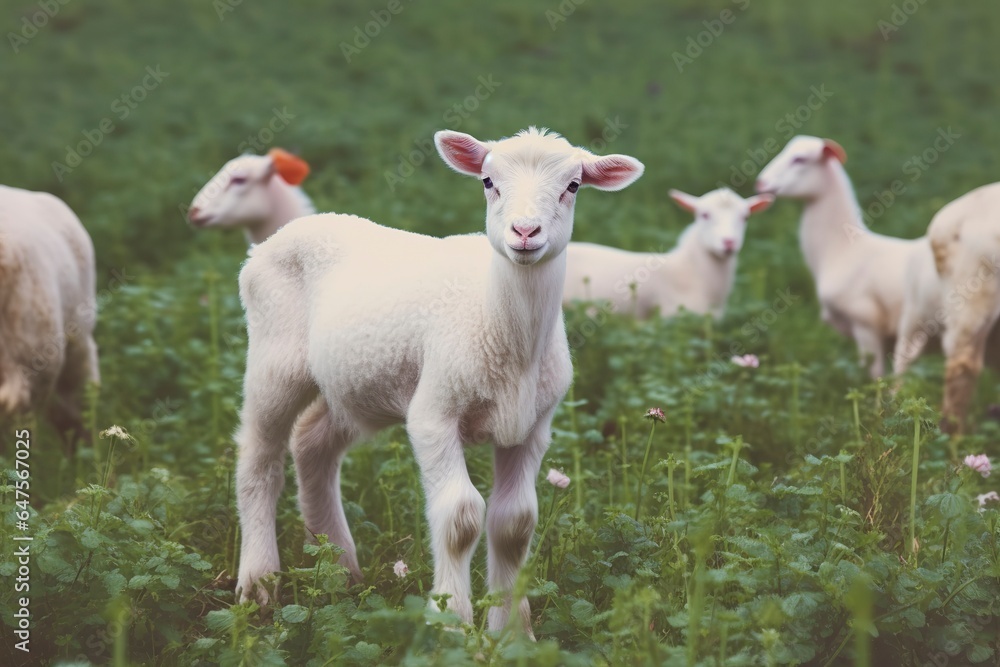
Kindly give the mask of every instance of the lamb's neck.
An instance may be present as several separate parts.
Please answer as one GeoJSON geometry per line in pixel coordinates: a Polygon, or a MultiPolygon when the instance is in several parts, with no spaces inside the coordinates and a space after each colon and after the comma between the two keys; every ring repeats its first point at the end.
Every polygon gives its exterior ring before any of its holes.
{"type": "Polygon", "coordinates": [[[829,177],[828,186],[821,195],[807,201],[800,223],[800,243],[808,265],[814,275],[828,259],[841,253],[860,237],[866,236],[871,233],[864,224],[858,202],[849,178],[839,162],[830,159],[827,164],[829,177]]]}
{"type": "Polygon", "coordinates": [[[245,234],[248,244],[258,244],[263,242],[290,221],[296,218],[315,213],[315,209],[311,205],[307,197],[295,186],[289,185],[275,178],[269,188],[269,195],[273,203],[273,207],[270,215],[256,224],[245,227],[245,234]]]}
{"type": "Polygon", "coordinates": [[[517,265],[495,252],[491,262],[486,315],[486,323],[491,337],[512,355],[506,363],[515,363],[525,369],[537,365],[562,314],[561,306],[566,270],[566,251],[551,259],[532,265],[517,265]]]}
{"type": "Polygon", "coordinates": [[[706,297],[709,304],[713,307],[725,306],[734,281],[737,264],[737,254],[722,257],[710,251],[698,237],[693,228],[681,237],[676,248],[673,252],[686,259],[684,260],[691,270],[691,275],[699,277],[699,289],[706,297]]]}

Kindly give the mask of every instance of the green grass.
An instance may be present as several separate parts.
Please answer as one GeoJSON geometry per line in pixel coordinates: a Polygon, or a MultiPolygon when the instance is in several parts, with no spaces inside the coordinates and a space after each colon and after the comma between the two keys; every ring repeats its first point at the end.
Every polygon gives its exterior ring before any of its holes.
{"type": "MultiPolygon", "coordinates": [[[[577,209],[575,238],[646,251],[671,244],[688,220],[665,196],[671,186],[698,194],[725,182],[763,147],[783,145],[792,131],[835,138],[848,149],[848,170],[866,211],[898,179],[906,190],[872,225],[880,232],[915,238],[944,203],[998,177],[995,67],[1000,9],[989,3],[925,4],[885,41],[878,23],[894,16],[893,2],[788,3],[780,0],[583,3],[551,27],[559,3],[409,3],[348,64],[340,46],[390,3],[239,3],[220,19],[212,2],[139,3],[70,1],[35,37],[0,59],[7,97],[0,118],[0,183],[57,193],[82,217],[98,250],[103,385],[91,415],[95,430],[122,424],[135,443],[99,438],[67,460],[44,424],[35,429],[32,453],[32,655],[14,652],[11,627],[17,600],[9,578],[0,590],[2,664],[224,665],[459,664],[894,665],[996,663],[1000,602],[1000,511],[976,512],[975,496],[991,483],[958,468],[936,426],[942,374],[940,357],[919,361],[898,397],[867,381],[850,344],[820,323],[812,285],[796,243],[797,205],[784,202],[751,223],[729,314],[717,325],[693,317],[641,324],[614,318],[594,326],[581,310],[568,313],[577,374],[572,403],[561,408],[546,463],[574,475],[566,492],[539,481],[541,520],[524,587],[532,601],[538,644],[469,627],[464,634],[445,630],[454,620],[423,613],[432,573],[415,466],[402,429],[389,431],[349,454],[342,485],[367,582],[349,589],[329,546],[304,548],[291,471],[279,508],[279,540],[284,568],[281,606],[271,614],[232,604],[238,525],[233,504],[233,440],[246,339],[234,279],[246,250],[241,234],[194,233],[182,216],[195,191],[280,109],[293,117],[272,142],[301,153],[315,168],[305,186],[321,209],[355,213],[389,225],[441,236],[482,228],[480,190],[430,155],[390,189],[401,159],[445,126],[494,139],[532,124],[552,127],[579,145],[594,146],[609,122],[622,127],[604,151],[633,154],[647,164],[646,176],[622,194],[587,193],[577,209]],[[52,166],[107,117],[116,127],[61,181],[52,166]],[[680,73],[673,58],[728,8],[736,18],[680,73]],[[122,120],[116,102],[156,67],[169,74],[122,120]],[[910,164],[949,126],[961,136],[925,171],[910,164]],[[454,111],[489,77],[500,84],[469,113],[454,111]],[[735,348],[761,356],[761,369],[750,372],[727,363],[735,348]],[[651,438],[642,414],[652,405],[668,413],[651,438]],[[922,419],[919,475],[911,477],[916,417],[922,419]],[[801,111],[814,87],[832,94],[817,110],[801,111]],[[916,552],[909,540],[914,480],[916,552]],[[411,568],[405,580],[391,573],[398,558],[411,568]],[[791,129],[786,114],[809,118],[791,129]]],[[[957,452],[999,454],[1000,427],[985,415],[997,383],[987,374],[975,408],[978,430],[957,444],[957,452]]],[[[3,493],[1,576],[12,575],[13,477],[3,493]]],[[[485,492],[491,480],[489,451],[482,447],[468,453],[472,480],[485,492]]],[[[26,1],[0,10],[4,35],[39,9],[26,1]]],[[[472,565],[478,594],[484,595],[482,549],[472,565]]],[[[9,430],[1,462],[13,467],[13,435],[9,430]]]]}

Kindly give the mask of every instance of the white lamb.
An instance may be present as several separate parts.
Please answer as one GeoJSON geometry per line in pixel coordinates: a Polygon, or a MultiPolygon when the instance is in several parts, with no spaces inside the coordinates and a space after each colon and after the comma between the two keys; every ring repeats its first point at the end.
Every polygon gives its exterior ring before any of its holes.
{"type": "Polygon", "coordinates": [[[846,160],[845,150],[833,140],[798,135],[763,169],[757,182],[757,192],[806,200],[799,228],[800,245],[815,282],[823,321],[855,340],[862,358],[873,357],[869,370],[872,377],[881,377],[885,372],[885,358],[897,334],[904,300],[904,281],[907,268],[929,246],[926,238],[906,240],[873,233],[866,227],[850,181],[842,165],[846,160]]]}
{"type": "MultiPolygon", "coordinates": [[[[306,527],[346,549],[344,561],[360,578],[353,540],[344,516],[339,489],[340,462],[350,444],[391,424],[405,422],[423,481],[434,562],[433,592],[450,594],[448,605],[463,621],[472,622],[470,561],[483,526],[484,499],[471,482],[465,466],[464,446],[488,440],[494,442],[495,480],[485,522],[488,538],[488,586],[508,596],[505,604],[489,611],[489,626],[495,630],[507,625],[512,587],[529,548],[537,518],[535,481],[549,441],[551,417],[571,382],[572,370],[560,303],[577,189],[586,185],[609,191],[624,188],[641,176],[643,165],[627,155],[598,157],[556,135],[532,128],[500,141],[481,142],[463,133],[443,131],[434,135],[439,154],[455,170],[482,180],[486,202],[486,234],[435,238],[383,227],[359,217],[329,214],[295,220],[252,251],[240,275],[241,294],[247,314],[249,343],[240,431],[237,491],[242,530],[242,551],[238,579],[239,598],[269,599],[260,578],[279,569],[274,510],[283,482],[283,461],[290,437],[306,527]]],[[[521,599],[519,611],[523,625],[530,632],[529,604],[521,599]]]]}
{"type": "Polygon", "coordinates": [[[734,282],[738,253],[742,246],[749,216],[766,209],[773,201],[773,195],[765,194],[744,199],[728,188],[722,188],[697,197],[675,190],[670,190],[670,196],[683,208],[695,214],[695,221],[684,230],[674,249],[666,253],[638,253],[590,243],[571,242],[567,252],[567,275],[563,298],[565,304],[575,301],[599,301],[607,303],[614,312],[627,313],[640,318],[647,318],[657,309],[662,316],[669,317],[682,308],[690,312],[721,317],[734,282]]]}
{"type": "Polygon", "coordinates": [[[7,417],[48,407],[52,421],[71,445],[84,433],[79,410],[80,391],[87,382],[99,383],[97,348],[93,335],[96,318],[95,257],[91,239],[79,219],[63,201],[50,194],[0,186],[0,276],[4,285],[0,302],[0,416],[7,417]]]}
{"type": "Polygon", "coordinates": [[[309,173],[309,166],[305,161],[281,149],[274,148],[265,156],[243,155],[228,161],[196,195],[188,212],[188,220],[196,227],[242,228],[249,244],[261,243],[289,221],[316,212],[312,202],[299,186],[309,173]]]}
{"type": "Polygon", "coordinates": [[[1000,182],[975,189],[941,209],[931,222],[928,233],[938,274],[940,278],[939,299],[944,327],[942,346],[946,359],[944,398],[942,410],[942,429],[959,433],[964,430],[967,411],[985,360],[993,367],[999,367],[1000,332],[996,326],[1000,313],[1000,182]]]}

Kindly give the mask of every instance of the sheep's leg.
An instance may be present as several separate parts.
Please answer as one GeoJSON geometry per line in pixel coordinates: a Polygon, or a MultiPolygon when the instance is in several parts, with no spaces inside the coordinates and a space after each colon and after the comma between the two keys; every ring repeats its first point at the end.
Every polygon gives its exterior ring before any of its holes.
{"type": "Polygon", "coordinates": [[[64,448],[71,455],[78,441],[87,437],[88,432],[84,425],[80,409],[83,390],[87,382],[99,383],[99,373],[96,344],[91,336],[83,338],[70,338],[67,345],[64,363],[49,406],[49,417],[64,439],[64,448]]]}
{"type": "Polygon", "coordinates": [[[0,358],[0,413],[10,415],[23,413],[29,410],[31,406],[32,387],[28,375],[31,371],[15,362],[6,355],[0,354],[4,358],[0,358]]]}
{"type": "Polygon", "coordinates": [[[923,327],[924,323],[914,314],[908,311],[902,316],[893,355],[893,374],[900,378],[908,370],[909,366],[919,358],[928,342],[929,336],[923,327]]]}
{"type": "Polygon", "coordinates": [[[269,601],[269,592],[258,583],[261,578],[278,570],[280,566],[276,533],[276,503],[284,484],[284,462],[290,433],[297,416],[316,395],[316,387],[306,375],[296,377],[288,374],[286,357],[281,349],[256,350],[252,339],[248,353],[241,424],[236,437],[239,447],[236,477],[237,499],[242,535],[242,543],[237,588],[237,597],[244,602],[252,596],[262,605],[269,601]]]}
{"type": "Polygon", "coordinates": [[[415,397],[408,414],[407,428],[421,473],[434,564],[433,594],[449,594],[448,607],[466,623],[472,623],[470,562],[482,530],[485,502],[469,479],[458,424],[454,419],[438,415],[427,405],[432,401],[420,401],[415,397]]]}
{"type": "Polygon", "coordinates": [[[955,274],[949,276],[948,302],[952,306],[947,310],[942,346],[946,357],[945,384],[941,426],[943,431],[952,433],[964,431],[966,417],[984,361],[987,343],[992,328],[1000,316],[1000,287],[991,264],[978,258],[972,258],[955,264],[955,274]]]}
{"type": "Polygon", "coordinates": [[[860,325],[854,325],[852,332],[854,340],[857,344],[862,365],[866,363],[868,356],[872,357],[869,369],[869,374],[874,380],[883,376],[885,371],[885,355],[883,339],[875,329],[860,325]]]}
{"type": "Polygon", "coordinates": [[[355,438],[354,430],[344,428],[337,424],[324,398],[320,396],[310,405],[297,422],[293,432],[291,448],[296,467],[299,493],[299,502],[307,530],[313,535],[326,534],[331,542],[344,549],[339,562],[350,570],[353,579],[357,583],[362,582],[362,575],[358,562],[355,545],[344,513],[340,490],[340,465],[344,455],[355,438]]]}
{"type": "MultiPolygon", "coordinates": [[[[494,488],[489,500],[487,516],[488,558],[488,575],[490,591],[504,594],[504,604],[489,610],[489,629],[499,631],[507,625],[512,605],[512,591],[520,571],[526,560],[538,517],[536,482],[542,458],[548,447],[551,419],[551,414],[539,424],[524,445],[509,447],[494,447],[494,488]]],[[[525,633],[532,637],[529,601],[523,596],[518,603],[518,614],[525,633]]]]}
{"type": "Polygon", "coordinates": [[[960,433],[964,431],[966,417],[984,362],[987,341],[992,327],[997,320],[996,311],[984,312],[964,306],[949,321],[943,340],[943,347],[946,354],[945,383],[941,425],[942,430],[948,433],[960,433]]]}

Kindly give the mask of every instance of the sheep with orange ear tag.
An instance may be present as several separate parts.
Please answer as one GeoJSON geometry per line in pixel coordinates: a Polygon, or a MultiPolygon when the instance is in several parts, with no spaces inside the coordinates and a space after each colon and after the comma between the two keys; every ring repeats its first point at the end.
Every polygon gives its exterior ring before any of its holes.
{"type": "Polygon", "coordinates": [[[855,340],[863,363],[868,363],[871,376],[877,378],[885,374],[885,359],[893,340],[900,336],[896,343],[896,371],[901,372],[918,351],[907,347],[910,334],[902,331],[909,328],[905,305],[907,285],[920,277],[935,275],[928,238],[902,239],[874,233],[866,226],[852,185],[843,166],[847,158],[845,150],[834,140],[798,135],[760,172],[756,187],[758,192],[805,201],[799,229],[800,245],[815,282],[823,320],[843,334],[855,340]]]}
{"type": "Polygon", "coordinates": [[[243,155],[228,162],[196,195],[187,214],[189,222],[197,228],[217,227],[243,229],[249,245],[261,243],[290,221],[317,212],[312,202],[300,187],[310,172],[308,163],[284,149],[274,147],[265,156],[243,155]]]}

